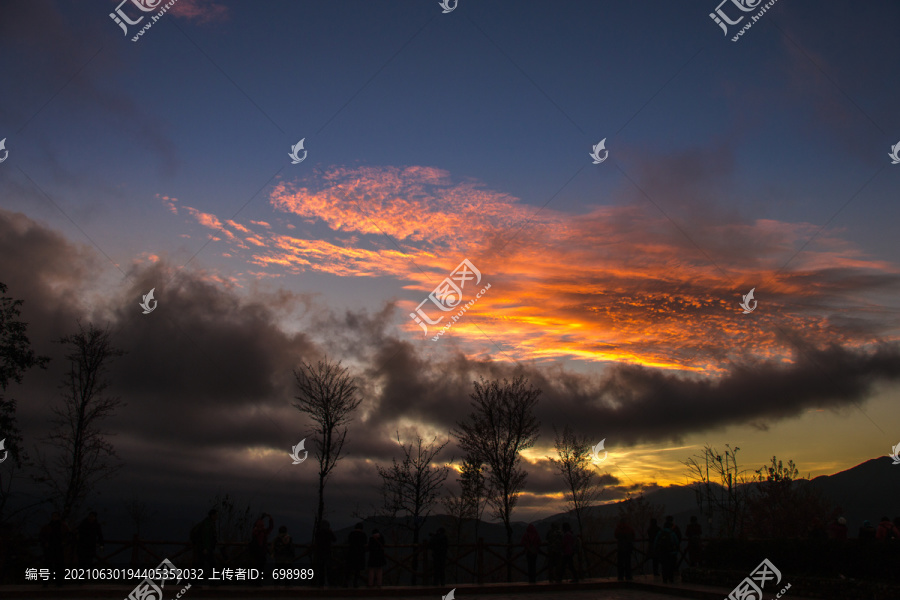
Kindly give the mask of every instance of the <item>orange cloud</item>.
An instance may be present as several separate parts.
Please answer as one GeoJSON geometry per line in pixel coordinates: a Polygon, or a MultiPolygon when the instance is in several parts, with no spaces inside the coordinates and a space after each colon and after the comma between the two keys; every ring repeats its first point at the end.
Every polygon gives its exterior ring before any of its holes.
{"type": "Polygon", "coordinates": [[[862,344],[874,339],[876,313],[862,299],[867,291],[877,290],[886,276],[896,283],[898,271],[894,265],[870,259],[832,232],[822,232],[800,254],[794,250],[820,230],[815,225],[768,220],[744,221],[704,214],[702,235],[690,238],[663,215],[632,204],[599,207],[577,214],[523,205],[518,199],[471,182],[455,183],[445,171],[426,167],[335,169],[305,186],[278,184],[269,195],[272,208],[324,233],[318,240],[296,234],[290,222],[284,226],[290,234],[274,232],[266,222],[248,222],[258,230],[186,207],[199,224],[226,235],[231,243],[248,250],[242,239],[256,247],[247,254],[235,253],[266,271],[300,272],[310,270],[346,277],[389,277],[398,281],[398,289],[415,291],[400,302],[402,326],[417,340],[423,333],[408,315],[465,258],[469,258],[484,276],[479,286],[464,289],[464,302],[488,282],[492,286],[443,337],[501,348],[505,357],[543,361],[565,358],[595,362],[612,361],[683,370],[713,372],[751,352],[757,357],[776,358],[789,355],[790,336],[816,343],[862,344]],[[759,309],[748,316],[740,313],[741,296],[755,286],[759,309]],[[854,320],[839,318],[852,311],[854,320]]]}
{"type": "Polygon", "coordinates": [[[170,212],[177,215],[178,211],[176,204],[178,202],[177,198],[171,198],[167,196],[161,196],[156,193],[156,197],[160,198],[162,202],[167,208],[170,212]]]}
{"type": "Polygon", "coordinates": [[[228,7],[214,0],[180,0],[169,10],[172,14],[182,18],[202,24],[220,22],[226,20],[229,15],[228,7]]]}

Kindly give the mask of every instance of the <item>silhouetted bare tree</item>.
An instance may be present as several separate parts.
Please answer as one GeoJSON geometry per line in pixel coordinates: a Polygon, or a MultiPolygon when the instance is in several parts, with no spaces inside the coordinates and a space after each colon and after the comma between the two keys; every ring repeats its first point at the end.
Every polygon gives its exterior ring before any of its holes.
{"type": "MultiPolygon", "coordinates": [[[[421,436],[417,431],[414,442],[402,444],[398,431],[397,440],[403,452],[402,461],[392,460],[392,464],[389,468],[377,467],[378,472],[382,479],[382,491],[386,509],[394,514],[405,514],[407,521],[407,527],[413,532],[413,545],[418,547],[421,528],[430,514],[433,507],[440,497],[440,491],[449,473],[449,467],[433,465],[435,458],[446,446],[450,440],[439,445],[435,439],[426,444],[421,436]]],[[[416,585],[418,554],[414,553],[411,584],[416,585]]]]}
{"type": "MultiPolygon", "coordinates": [[[[1,440],[5,440],[1,452],[9,454],[6,473],[0,472],[0,524],[4,524],[6,516],[5,508],[11,493],[13,477],[17,470],[29,465],[30,461],[24,448],[16,417],[16,400],[6,397],[6,391],[10,382],[21,383],[24,373],[34,367],[45,368],[50,358],[35,354],[27,334],[28,324],[19,319],[23,301],[0,295],[0,430],[1,440]]],[[[0,282],[0,294],[6,294],[7,286],[0,282]]]]}
{"type": "Polygon", "coordinates": [[[466,513],[468,517],[474,519],[474,535],[477,542],[480,523],[487,504],[487,487],[484,474],[484,464],[475,457],[467,455],[464,459],[461,468],[460,476],[458,480],[461,488],[461,497],[466,506],[466,513]]]}
{"type": "Polygon", "coordinates": [[[362,401],[357,396],[358,388],[348,369],[326,358],[315,365],[302,363],[300,369],[294,371],[298,394],[295,398],[299,401],[292,405],[307,416],[314,422],[315,455],[318,462],[318,504],[315,521],[316,530],[323,519],[324,509],[324,490],[328,477],[342,456],[342,452],[348,431],[347,424],[352,421],[352,415],[362,401]]]}
{"type": "Polygon", "coordinates": [[[131,520],[134,527],[133,534],[140,537],[142,525],[146,524],[152,517],[156,515],[157,511],[150,509],[147,503],[140,500],[138,496],[134,496],[125,503],[125,510],[131,520]]]}
{"type": "Polygon", "coordinates": [[[699,508],[712,524],[718,527],[719,535],[734,537],[744,532],[750,489],[748,485],[751,480],[746,469],[739,468],[736,455],[740,448],[732,448],[727,443],[725,454],[707,445],[701,455],[692,457],[683,463],[688,467],[688,475],[692,482],[689,486],[694,487],[699,508]]]}
{"type": "MultiPolygon", "coordinates": [[[[474,527],[474,539],[477,543],[480,523],[486,506],[487,494],[483,465],[477,458],[467,457],[463,460],[457,481],[460,487],[459,494],[448,495],[443,501],[449,515],[454,518],[456,525],[455,538],[458,547],[462,541],[462,531],[464,523],[468,519],[472,520],[474,527]]],[[[476,565],[472,568],[477,568],[478,553],[472,553],[476,565]]],[[[458,574],[458,564],[455,570],[458,574]]]]}
{"type": "Polygon", "coordinates": [[[541,391],[528,383],[524,377],[518,376],[511,382],[504,379],[502,385],[498,380],[474,382],[475,390],[472,394],[472,411],[464,421],[457,423],[455,434],[463,451],[478,462],[488,467],[488,502],[492,508],[495,516],[503,521],[507,535],[507,579],[511,581],[512,573],[511,555],[512,545],[512,533],[511,516],[528,475],[521,465],[521,451],[533,446],[538,437],[540,423],[533,414],[541,391]]]}
{"type": "Polygon", "coordinates": [[[591,463],[591,446],[586,437],[577,435],[567,423],[561,432],[554,426],[555,444],[558,458],[548,457],[566,484],[567,507],[575,512],[580,534],[584,535],[583,518],[585,510],[596,502],[602,490],[598,484],[596,473],[591,463]]]}
{"type": "Polygon", "coordinates": [[[818,525],[824,527],[829,515],[829,503],[821,491],[811,485],[809,481],[800,479],[800,472],[792,460],[787,465],[773,456],[769,465],[762,467],[756,471],[756,483],[748,504],[750,534],[758,538],[769,539],[801,538],[807,535],[811,526],[818,525]]]}
{"type": "Polygon", "coordinates": [[[86,329],[79,323],[77,333],[61,338],[58,343],[69,345],[71,350],[65,355],[70,367],[62,382],[62,404],[52,408],[53,416],[51,422],[54,426],[47,439],[48,445],[56,450],[54,457],[39,457],[40,476],[38,480],[48,486],[57,499],[63,519],[69,517],[99,481],[111,477],[120,467],[114,447],[106,438],[101,428],[101,423],[125,403],[117,397],[109,397],[104,393],[109,386],[107,374],[110,361],[126,353],[113,347],[109,330],[96,328],[91,322],[86,329]]]}
{"type": "MultiPolygon", "coordinates": [[[[212,501],[212,507],[218,510],[218,517],[216,521],[216,530],[217,540],[221,544],[246,542],[250,538],[255,512],[249,502],[244,502],[232,497],[228,492],[223,495],[217,494],[212,501]]],[[[231,546],[223,546],[218,549],[227,560],[230,552],[239,553],[240,551],[231,546]]]]}

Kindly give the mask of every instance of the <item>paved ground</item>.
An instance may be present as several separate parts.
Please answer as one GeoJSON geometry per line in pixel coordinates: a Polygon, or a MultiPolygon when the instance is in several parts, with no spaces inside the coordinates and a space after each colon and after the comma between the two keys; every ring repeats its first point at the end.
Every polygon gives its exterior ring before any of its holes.
{"type": "MultiPolygon", "coordinates": [[[[545,598],[564,600],[672,600],[679,598],[718,600],[727,596],[728,591],[700,586],[680,585],[671,586],[669,590],[659,587],[655,589],[623,589],[612,580],[588,580],[576,586],[539,584],[535,586],[520,584],[491,584],[480,586],[458,586],[455,596],[459,600],[537,600],[545,598]]],[[[439,600],[451,590],[437,588],[411,589],[407,587],[372,590],[363,589],[329,588],[324,590],[306,587],[288,589],[269,586],[250,588],[224,585],[219,587],[193,587],[184,592],[181,600],[216,598],[231,600],[258,600],[270,598],[318,599],[331,598],[386,598],[408,600],[439,600]]],[[[119,586],[72,586],[43,588],[40,584],[33,585],[0,587],[0,596],[5,600],[34,600],[38,598],[93,600],[125,599],[131,589],[119,586]]],[[[654,583],[652,578],[637,578],[636,584],[640,587],[649,587],[654,583]]],[[[165,588],[165,600],[172,600],[181,587],[171,589],[165,588]]]]}
{"type": "MultiPolygon", "coordinates": [[[[678,596],[631,590],[594,590],[590,591],[575,591],[569,592],[549,591],[545,593],[511,594],[457,594],[457,600],[529,600],[543,598],[550,598],[562,600],[682,600],[687,596],[678,596]]],[[[109,600],[110,596],[71,596],[62,591],[56,598],[62,600],[66,598],[77,598],[81,600],[109,600]]],[[[30,600],[35,597],[31,595],[21,596],[4,594],[4,600],[30,600]]],[[[424,596],[404,597],[404,600],[440,600],[440,596],[424,596]]],[[[227,600],[257,600],[262,597],[270,596],[229,596],[227,600]]],[[[188,592],[182,600],[190,600],[192,595],[188,592]]],[[[215,598],[215,596],[202,595],[194,598],[215,598]]],[[[312,596],[292,596],[302,598],[312,598],[312,596]]]]}
{"type": "MultiPolygon", "coordinates": [[[[594,590],[586,591],[534,593],[514,595],[506,594],[501,595],[479,594],[458,595],[457,600],[528,600],[542,598],[550,598],[564,600],[672,600],[677,599],[684,600],[685,596],[678,596],[631,590],[594,590]]],[[[432,596],[416,596],[407,600],[440,600],[432,596]]]]}

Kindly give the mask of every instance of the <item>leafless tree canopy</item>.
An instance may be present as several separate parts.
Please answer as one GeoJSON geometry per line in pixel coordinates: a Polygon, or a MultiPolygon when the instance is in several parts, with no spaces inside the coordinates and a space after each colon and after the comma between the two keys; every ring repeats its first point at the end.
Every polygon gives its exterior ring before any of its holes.
{"type": "Polygon", "coordinates": [[[561,432],[554,427],[557,458],[549,458],[566,484],[567,503],[569,510],[574,510],[580,533],[584,533],[583,520],[585,510],[596,502],[600,495],[601,490],[598,484],[595,470],[591,463],[591,445],[586,437],[577,435],[567,423],[561,432]]]}
{"type": "Polygon", "coordinates": [[[800,478],[800,471],[791,459],[787,464],[773,456],[770,463],[756,470],[756,481],[748,505],[748,533],[752,536],[765,539],[782,538],[798,538],[806,536],[811,525],[816,523],[825,524],[831,511],[830,503],[821,491],[800,478]]]}
{"type": "Polygon", "coordinates": [[[464,453],[488,467],[489,502],[496,517],[503,520],[507,533],[507,542],[512,543],[511,515],[527,477],[527,473],[521,466],[520,452],[533,446],[538,437],[539,423],[533,413],[541,392],[520,376],[511,381],[503,380],[502,384],[496,380],[475,382],[475,390],[472,396],[472,411],[465,420],[457,424],[458,428],[455,432],[464,453]]]}
{"type": "MultiPolygon", "coordinates": [[[[216,533],[218,541],[223,543],[234,542],[245,542],[250,536],[256,513],[252,508],[249,502],[244,502],[226,493],[224,495],[218,494],[213,498],[211,504],[218,512],[218,517],[216,521],[216,533]]],[[[223,554],[229,550],[222,548],[223,554]]],[[[236,551],[232,547],[230,551],[236,551]]]]}
{"type": "Polygon", "coordinates": [[[393,460],[389,468],[377,467],[378,473],[382,477],[385,502],[393,505],[391,512],[409,514],[416,522],[421,517],[427,517],[440,495],[440,491],[449,474],[449,468],[445,466],[435,466],[433,463],[437,455],[446,447],[449,442],[438,444],[436,439],[426,444],[420,434],[416,432],[415,441],[404,445],[397,433],[397,440],[402,450],[403,456],[401,461],[393,460]]]}
{"type": "Polygon", "coordinates": [[[471,457],[465,457],[463,461],[457,482],[459,486],[459,494],[448,494],[442,501],[447,512],[454,520],[454,532],[457,544],[461,543],[463,526],[468,519],[474,523],[474,540],[478,538],[479,525],[486,505],[486,486],[482,463],[471,457]]]}
{"type": "Polygon", "coordinates": [[[750,491],[748,484],[751,480],[748,470],[739,468],[736,455],[740,448],[732,448],[726,443],[726,452],[722,453],[707,445],[701,455],[695,456],[684,462],[696,493],[698,505],[701,511],[718,529],[718,535],[733,537],[738,535],[744,530],[750,491]]]}
{"type": "Polygon", "coordinates": [[[463,461],[458,482],[460,486],[460,499],[462,506],[462,517],[476,520],[476,538],[477,536],[477,527],[486,506],[487,492],[483,463],[475,457],[466,456],[463,461]]]}
{"type": "Polygon", "coordinates": [[[357,396],[358,388],[348,369],[326,359],[315,364],[302,363],[300,369],[294,372],[298,393],[294,407],[309,416],[314,424],[315,455],[319,466],[319,497],[316,524],[321,523],[324,513],[324,487],[328,477],[341,457],[348,430],[347,426],[352,419],[352,415],[362,401],[357,396]]]}
{"type": "Polygon", "coordinates": [[[120,466],[114,447],[104,436],[101,426],[103,420],[115,414],[116,409],[125,404],[117,397],[109,397],[104,394],[109,385],[106,376],[110,362],[125,353],[113,347],[109,330],[96,328],[91,322],[86,329],[79,322],[77,333],[61,338],[58,343],[69,345],[71,349],[66,358],[69,362],[69,369],[61,385],[62,403],[52,408],[54,416],[51,421],[54,426],[46,442],[57,451],[52,458],[41,457],[39,463],[41,474],[39,480],[49,486],[58,499],[60,510],[64,519],[71,515],[99,481],[112,476],[120,466]]]}
{"type": "MultiPolygon", "coordinates": [[[[438,444],[435,437],[430,443],[426,443],[417,431],[415,441],[408,444],[402,444],[398,431],[397,440],[402,450],[403,456],[400,462],[392,458],[392,464],[389,468],[377,467],[378,472],[382,479],[382,491],[386,510],[392,514],[402,514],[406,516],[409,529],[413,531],[413,544],[418,544],[420,531],[432,508],[440,498],[441,489],[449,474],[449,468],[445,466],[437,466],[433,464],[436,457],[447,445],[449,441],[438,444]]],[[[415,572],[418,561],[418,554],[412,558],[415,572]]],[[[414,572],[412,584],[416,584],[416,576],[414,572]]]]}

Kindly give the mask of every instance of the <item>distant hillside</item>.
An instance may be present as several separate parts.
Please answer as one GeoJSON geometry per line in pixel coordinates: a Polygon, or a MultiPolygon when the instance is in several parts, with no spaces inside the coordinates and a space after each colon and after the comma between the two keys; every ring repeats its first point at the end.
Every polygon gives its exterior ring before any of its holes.
{"type": "Polygon", "coordinates": [[[900,516],[900,465],[894,465],[889,457],[885,456],[867,461],[850,469],[832,475],[816,477],[810,483],[822,491],[835,505],[843,508],[851,536],[855,537],[859,527],[865,519],[875,524],[884,516],[895,517],[900,516]]]}
{"type": "MultiPolygon", "coordinates": [[[[835,507],[840,506],[847,521],[851,538],[855,537],[862,522],[868,520],[875,524],[884,516],[900,517],[900,465],[893,465],[889,457],[880,457],[865,462],[850,469],[831,475],[817,477],[810,481],[798,480],[798,485],[811,485],[819,489],[835,507]]],[[[665,515],[672,515],[683,531],[691,516],[699,516],[694,489],[684,486],[672,486],[648,492],[644,497],[651,504],[663,506],[665,515]]],[[[599,531],[601,539],[611,539],[619,509],[619,502],[592,507],[589,515],[600,522],[599,531]]],[[[454,538],[455,519],[445,515],[433,515],[424,523],[420,539],[425,540],[440,527],[444,527],[449,535],[454,538]]],[[[481,522],[478,534],[488,543],[505,543],[506,535],[502,523],[481,522]]],[[[575,516],[571,513],[559,513],[535,522],[541,537],[545,537],[552,523],[567,521],[575,527],[575,516]]],[[[399,519],[394,525],[384,520],[366,519],[365,530],[368,534],[377,526],[384,534],[392,529],[398,532],[404,531],[399,519]]],[[[517,543],[527,527],[526,522],[513,522],[513,538],[517,543]]],[[[474,537],[474,523],[468,522],[462,527],[463,541],[472,541],[474,537]]],[[[352,527],[347,527],[336,532],[339,543],[343,543],[352,527]]],[[[400,543],[409,543],[412,534],[400,533],[400,543]]]]}

